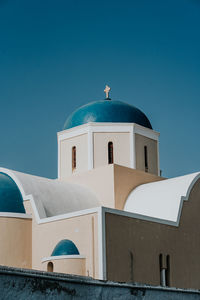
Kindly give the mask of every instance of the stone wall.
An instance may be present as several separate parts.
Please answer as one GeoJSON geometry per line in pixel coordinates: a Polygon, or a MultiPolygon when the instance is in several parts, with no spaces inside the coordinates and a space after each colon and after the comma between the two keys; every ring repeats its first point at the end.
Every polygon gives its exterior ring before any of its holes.
{"type": "Polygon", "coordinates": [[[97,299],[106,300],[116,299],[137,300],[165,300],[169,299],[178,300],[193,300],[200,299],[200,292],[193,290],[185,290],[169,288],[165,288],[141,285],[133,284],[119,283],[99,281],[86,277],[67,275],[37,271],[13,268],[0,266],[0,299],[6,300],[15,299],[25,300],[34,299],[62,300],[73,299],[84,299],[93,300],[97,299]]]}

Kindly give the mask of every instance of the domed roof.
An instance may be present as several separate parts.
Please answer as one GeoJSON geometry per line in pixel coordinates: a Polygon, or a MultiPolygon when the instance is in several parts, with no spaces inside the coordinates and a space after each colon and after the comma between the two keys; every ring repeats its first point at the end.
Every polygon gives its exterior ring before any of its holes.
{"type": "Polygon", "coordinates": [[[63,130],[68,129],[90,122],[108,122],[131,123],[135,123],[151,129],[152,129],[151,123],[143,112],[137,108],[129,104],[125,103],[121,101],[107,100],[101,100],[99,101],[92,102],[80,107],[71,114],[67,119],[64,125],[63,130]]]}
{"type": "Polygon", "coordinates": [[[79,255],[79,252],[76,246],[71,240],[65,239],[66,240],[61,240],[56,246],[53,251],[51,256],[69,255],[79,255]]]}
{"type": "Polygon", "coordinates": [[[12,178],[6,174],[1,172],[0,173],[0,212],[22,213],[25,213],[25,211],[23,203],[23,199],[21,194],[16,184],[12,178]]]}

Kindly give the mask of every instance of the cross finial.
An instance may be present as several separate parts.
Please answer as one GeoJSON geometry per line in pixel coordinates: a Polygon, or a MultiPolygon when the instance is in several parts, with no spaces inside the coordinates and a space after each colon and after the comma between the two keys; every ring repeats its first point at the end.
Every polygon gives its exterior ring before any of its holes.
{"type": "Polygon", "coordinates": [[[106,94],[106,100],[111,100],[109,97],[109,93],[111,89],[107,84],[104,90],[104,91],[106,94]]]}

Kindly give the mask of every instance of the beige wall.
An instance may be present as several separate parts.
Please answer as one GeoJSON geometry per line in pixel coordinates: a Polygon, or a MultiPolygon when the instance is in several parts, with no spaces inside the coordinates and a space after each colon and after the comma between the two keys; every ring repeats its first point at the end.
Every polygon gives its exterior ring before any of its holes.
{"type": "Polygon", "coordinates": [[[61,179],[65,179],[66,177],[70,176],[75,173],[84,171],[88,170],[88,138],[87,134],[83,134],[78,136],[60,141],[60,177],[61,179]],[[72,147],[76,145],[76,171],[75,169],[72,173],[72,147]]]}
{"type": "Polygon", "coordinates": [[[102,206],[119,209],[123,210],[125,202],[130,192],[139,185],[150,182],[158,181],[159,180],[163,180],[164,178],[148,173],[141,171],[114,164],[101,167],[85,172],[81,174],[77,174],[73,176],[67,178],[67,181],[83,185],[89,188],[95,193],[99,200],[102,206]]]}
{"type": "Polygon", "coordinates": [[[84,276],[86,275],[86,262],[85,258],[65,258],[63,259],[57,259],[43,262],[42,265],[44,271],[48,271],[47,268],[48,263],[51,262],[53,263],[53,272],[56,272],[70,274],[84,276]]]}
{"type": "Polygon", "coordinates": [[[126,166],[130,166],[130,133],[106,133],[103,132],[99,133],[95,133],[93,134],[94,146],[94,168],[108,164],[108,144],[110,141],[113,142],[114,156],[114,163],[117,164],[126,166]]]}
{"type": "Polygon", "coordinates": [[[80,174],[76,174],[72,176],[67,178],[67,181],[70,182],[76,183],[87,187],[95,193],[100,202],[102,206],[106,206],[114,208],[115,207],[114,194],[114,168],[112,164],[94,169],[91,170],[80,174]]]}
{"type": "Polygon", "coordinates": [[[147,146],[148,166],[148,172],[153,174],[158,175],[158,158],[157,141],[154,140],[143,136],[138,134],[135,134],[135,141],[136,161],[136,169],[140,170],[145,171],[145,167],[144,150],[144,146],[147,146]]]}
{"type": "Polygon", "coordinates": [[[42,261],[43,258],[51,256],[52,252],[59,241],[66,239],[72,240],[78,248],[80,255],[84,255],[86,258],[86,274],[95,278],[98,278],[99,273],[98,256],[98,221],[97,212],[92,214],[84,215],[78,217],[74,217],[67,219],[51,222],[41,224],[37,224],[33,217],[33,230],[32,237],[33,235],[32,260],[32,265],[33,269],[43,270],[42,261]]]}
{"type": "Polygon", "coordinates": [[[129,194],[133,189],[142,184],[157,181],[164,180],[164,178],[148,173],[141,171],[116,165],[114,165],[114,190],[115,204],[115,208],[118,209],[123,210],[124,208],[125,202],[129,194]]]}
{"type": "Polygon", "coordinates": [[[0,265],[4,265],[9,266],[23,268],[31,268],[32,242],[31,244],[32,236],[32,220],[30,219],[0,217],[0,265]]]}
{"type": "MultiPolygon", "coordinates": [[[[130,132],[119,132],[115,133],[111,132],[93,132],[93,164],[94,168],[108,165],[108,144],[111,140],[113,142],[114,160],[114,164],[130,167],[130,132]]],[[[75,137],[65,139],[60,141],[60,178],[65,179],[73,174],[83,172],[88,170],[88,134],[83,134],[75,137]],[[77,165],[76,169],[72,172],[72,147],[76,145],[76,159],[77,165]]],[[[140,170],[145,171],[144,152],[144,146],[147,146],[148,156],[148,172],[153,174],[158,175],[158,156],[157,141],[143,136],[135,133],[135,149],[136,163],[136,169],[140,170]]]]}
{"type": "Polygon", "coordinates": [[[189,288],[200,289],[200,279],[199,275],[200,265],[200,224],[199,220],[200,202],[200,179],[192,189],[188,201],[184,202],[179,226],[177,227],[133,218],[106,213],[106,246],[107,268],[107,279],[117,281],[131,281],[155,285],[160,285],[160,277],[159,254],[170,255],[170,270],[169,272],[170,286],[180,288],[189,288]]]}

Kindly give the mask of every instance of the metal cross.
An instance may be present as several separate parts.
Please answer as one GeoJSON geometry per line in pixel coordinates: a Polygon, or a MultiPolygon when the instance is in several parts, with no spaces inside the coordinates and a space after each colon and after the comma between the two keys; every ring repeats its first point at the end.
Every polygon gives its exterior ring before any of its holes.
{"type": "Polygon", "coordinates": [[[104,90],[104,91],[106,94],[106,99],[111,99],[109,97],[109,93],[111,89],[107,84],[104,90]]]}

